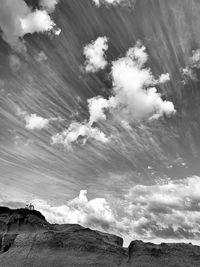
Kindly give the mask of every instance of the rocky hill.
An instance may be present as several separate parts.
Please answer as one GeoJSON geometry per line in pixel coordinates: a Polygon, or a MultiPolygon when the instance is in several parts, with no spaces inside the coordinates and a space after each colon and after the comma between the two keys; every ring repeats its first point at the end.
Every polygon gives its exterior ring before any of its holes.
{"type": "Polygon", "coordinates": [[[145,243],[141,241],[132,241],[128,248],[123,248],[123,241],[120,237],[85,228],[79,225],[72,224],[56,225],[49,224],[41,213],[35,210],[19,209],[11,209],[4,207],[0,207],[0,267],[61,267],[74,266],[85,267],[90,266],[101,267],[118,267],[116,266],[124,267],[128,266],[139,267],[145,267],[149,266],[156,267],[165,266],[184,267],[188,266],[196,267],[200,267],[200,247],[187,244],[168,244],[164,243],[157,245],[150,243],[145,243]]]}

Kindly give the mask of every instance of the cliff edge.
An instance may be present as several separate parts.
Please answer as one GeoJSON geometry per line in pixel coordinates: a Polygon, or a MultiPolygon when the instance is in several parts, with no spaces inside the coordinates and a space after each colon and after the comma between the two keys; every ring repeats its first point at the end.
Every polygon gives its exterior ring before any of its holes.
{"type": "Polygon", "coordinates": [[[0,267],[65,267],[71,266],[84,267],[118,267],[116,266],[124,267],[128,266],[137,267],[154,267],[167,266],[186,267],[200,267],[200,247],[189,244],[170,244],[164,243],[157,245],[136,240],[131,242],[128,248],[123,248],[123,239],[117,236],[89,229],[76,224],[68,224],[60,225],[48,223],[43,215],[39,212],[34,210],[20,209],[11,209],[4,207],[0,207],[0,267]]]}

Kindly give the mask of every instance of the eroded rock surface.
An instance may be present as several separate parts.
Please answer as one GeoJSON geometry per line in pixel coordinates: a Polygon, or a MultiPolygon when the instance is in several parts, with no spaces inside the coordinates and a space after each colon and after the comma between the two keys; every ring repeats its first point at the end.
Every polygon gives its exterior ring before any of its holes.
{"type": "Polygon", "coordinates": [[[39,212],[24,209],[16,210],[10,210],[6,208],[0,208],[0,239],[1,243],[0,264],[1,267],[15,267],[32,266],[36,267],[45,266],[51,266],[53,267],[60,266],[121,266],[122,263],[127,260],[127,249],[122,247],[123,243],[122,238],[86,228],[79,225],[70,224],[60,225],[50,225],[39,212]]]}
{"type": "Polygon", "coordinates": [[[37,211],[22,209],[11,210],[0,206],[0,267],[65,267],[69,266],[86,267],[124,267],[128,266],[133,267],[159,267],[163,266],[178,267],[200,267],[200,247],[189,244],[168,244],[164,243],[157,245],[136,240],[131,242],[128,248],[123,248],[123,241],[120,237],[85,228],[79,225],[73,224],[53,225],[48,223],[43,215],[37,211]]]}

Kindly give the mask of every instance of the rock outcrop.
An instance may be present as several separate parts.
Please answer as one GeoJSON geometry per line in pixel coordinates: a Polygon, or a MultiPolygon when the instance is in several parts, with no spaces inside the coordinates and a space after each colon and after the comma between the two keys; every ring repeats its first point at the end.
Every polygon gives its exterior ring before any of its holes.
{"type": "Polygon", "coordinates": [[[89,267],[124,267],[128,266],[133,267],[145,267],[149,266],[154,267],[166,266],[175,267],[200,267],[200,247],[189,244],[168,244],[164,243],[157,245],[150,243],[145,243],[141,241],[132,241],[128,248],[123,248],[123,241],[120,237],[85,228],[79,225],[73,224],[56,225],[48,223],[43,215],[39,212],[34,210],[20,209],[13,210],[4,207],[0,207],[0,267],[66,267],[70,266],[89,267]]]}
{"type": "Polygon", "coordinates": [[[120,237],[103,233],[86,228],[79,225],[72,224],[60,225],[52,225],[47,222],[42,214],[36,211],[23,209],[15,210],[11,210],[7,208],[0,208],[0,267],[21,267],[25,266],[44,267],[50,266],[54,267],[81,266],[120,266],[127,258],[127,250],[122,247],[123,241],[120,237]]]}
{"type": "Polygon", "coordinates": [[[129,258],[126,266],[143,267],[159,267],[163,266],[170,267],[196,267],[200,266],[200,246],[193,246],[192,244],[176,243],[162,243],[158,245],[151,243],[145,243],[141,241],[136,240],[131,242],[129,246],[128,251],[129,258]]]}

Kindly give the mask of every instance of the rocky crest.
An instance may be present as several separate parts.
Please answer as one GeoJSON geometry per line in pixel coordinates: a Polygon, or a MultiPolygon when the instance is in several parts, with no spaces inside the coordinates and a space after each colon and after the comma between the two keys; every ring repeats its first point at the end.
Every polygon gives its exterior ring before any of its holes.
{"type": "Polygon", "coordinates": [[[22,267],[26,266],[39,267],[55,267],[80,266],[85,267],[89,266],[110,267],[124,267],[128,266],[145,267],[150,266],[154,267],[167,266],[182,267],[191,266],[196,267],[200,266],[200,247],[189,244],[168,244],[164,243],[157,245],[150,243],[145,243],[141,241],[132,241],[128,248],[123,248],[123,241],[120,237],[92,230],[75,224],[53,225],[48,223],[43,215],[39,212],[34,210],[20,209],[13,210],[5,207],[0,207],[0,267],[22,267]]]}

